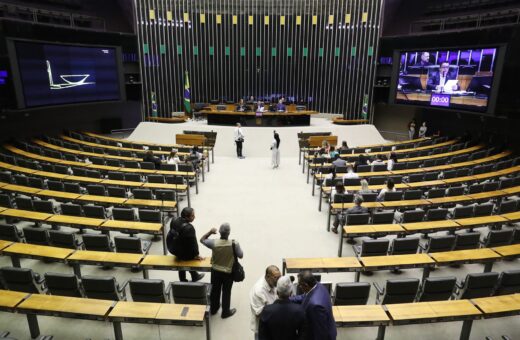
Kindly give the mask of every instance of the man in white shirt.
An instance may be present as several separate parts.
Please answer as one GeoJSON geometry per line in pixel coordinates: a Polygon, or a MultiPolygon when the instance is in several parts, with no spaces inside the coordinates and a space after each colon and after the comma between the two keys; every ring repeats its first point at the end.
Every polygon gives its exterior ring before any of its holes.
{"type": "Polygon", "coordinates": [[[244,158],[242,154],[242,148],[244,140],[244,134],[241,128],[241,124],[239,123],[237,123],[234,132],[234,138],[236,145],[237,157],[241,159],[244,158]]]}
{"type": "Polygon", "coordinates": [[[258,340],[258,329],[259,317],[265,306],[273,303],[277,300],[276,285],[278,280],[281,276],[281,273],[278,267],[272,265],[266,268],[265,276],[261,277],[254,285],[250,292],[250,303],[252,315],[251,316],[251,329],[255,334],[255,340],[258,340]]]}

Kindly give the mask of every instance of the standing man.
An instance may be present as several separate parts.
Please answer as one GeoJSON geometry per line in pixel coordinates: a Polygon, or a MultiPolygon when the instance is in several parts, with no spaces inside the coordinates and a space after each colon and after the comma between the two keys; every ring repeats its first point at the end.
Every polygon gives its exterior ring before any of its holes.
{"type": "Polygon", "coordinates": [[[212,266],[211,271],[211,285],[212,283],[210,302],[210,311],[211,315],[216,314],[220,308],[220,298],[222,292],[222,318],[226,318],[230,317],[236,313],[236,308],[230,308],[231,291],[233,283],[231,271],[234,263],[233,242],[235,246],[235,251],[238,258],[243,258],[243,252],[238,242],[229,240],[230,228],[229,223],[225,223],[220,226],[219,232],[221,238],[212,240],[208,239],[211,235],[217,233],[217,229],[213,228],[200,238],[200,242],[212,250],[212,255],[211,262],[212,266]]]}
{"type": "MultiPolygon", "coordinates": [[[[180,218],[172,220],[167,238],[168,249],[180,260],[204,260],[204,258],[199,255],[199,250],[195,230],[191,222],[193,222],[195,218],[194,208],[186,207],[182,210],[180,218]]],[[[205,274],[194,271],[189,271],[193,282],[201,280],[205,274]]],[[[179,270],[179,279],[183,282],[187,282],[186,275],[186,271],[183,270],[179,270]]]]}
{"type": "Polygon", "coordinates": [[[274,303],[265,307],[260,315],[259,328],[259,340],[294,340],[305,339],[305,331],[306,325],[305,312],[301,306],[290,302],[289,298],[292,292],[292,283],[289,276],[283,276],[278,281],[276,287],[278,298],[274,303]]]}
{"type": "Polygon", "coordinates": [[[241,159],[245,158],[242,154],[242,148],[244,140],[244,134],[241,128],[241,124],[239,123],[237,123],[234,132],[234,138],[236,145],[237,157],[241,159]]]}
{"type": "Polygon", "coordinates": [[[309,323],[309,340],[335,340],[337,336],[336,324],[332,312],[332,307],[330,295],[326,288],[318,282],[316,280],[311,271],[305,270],[298,275],[298,281],[299,288],[305,293],[290,298],[291,302],[301,304],[305,312],[306,319],[309,323]]]}
{"type": "Polygon", "coordinates": [[[258,280],[250,292],[250,303],[252,315],[251,318],[251,329],[255,334],[255,340],[258,340],[258,325],[259,317],[265,306],[273,303],[277,297],[275,289],[277,284],[277,282],[281,275],[279,268],[273,265],[266,268],[265,275],[258,280]]]}

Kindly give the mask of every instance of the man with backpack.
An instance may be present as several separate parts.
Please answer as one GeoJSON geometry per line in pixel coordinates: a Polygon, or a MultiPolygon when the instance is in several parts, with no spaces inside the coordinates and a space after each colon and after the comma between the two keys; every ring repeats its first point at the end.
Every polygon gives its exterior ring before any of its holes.
{"type": "MultiPolygon", "coordinates": [[[[203,260],[203,257],[199,256],[199,252],[195,229],[191,223],[195,218],[194,208],[186,207],[182,210],[180,218],[173,219],[170,225],[170,230],[167,236],[167,245],[169,252],[176,256],[180,260],[203,260]]],[[[194,271],[189,271],[193,282],[197,282],[203,278],[205,274],[194,271]]],[[[179,271],[179,279],[183,282],[187,282],[186,275],[186,271],[179,271]]]]}

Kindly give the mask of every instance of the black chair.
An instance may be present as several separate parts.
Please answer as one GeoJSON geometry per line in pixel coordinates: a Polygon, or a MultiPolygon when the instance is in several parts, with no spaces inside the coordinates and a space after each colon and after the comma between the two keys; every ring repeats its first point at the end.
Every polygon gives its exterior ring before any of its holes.
{"type": "Polygon", "coordinates": [[[502,189],[510,188],[510,187],[514,186],[514,182],[516,180],[513,178],[506,178],[501,180],[500,180],[499,184],[499,188],[502,189]]]}
{"type": "Polygon", "coordinates": [[[448,214],[448,209],[442,208],[438,208],[436,209],[429,209],[426,214],[426,220],[429,221],[445,220],[448,214]]]}
{"type": "Polygon", "coordinates": [[[446,191],[445,193],[445,189],[439,188],[435,188],[437,189],[430,189],[427,193],[427,197],[430,199],[434,198],[438,198],[445,197],[446,191]]]}
{"type": "Polygon", "coordinates": [[[133,191],[133,195],[135,199],[151,200],[155,199],[153,197],[152,191],[149,189],[134,189],[133,191]]]}
{"type": "Polygon", "coordinates": [[[420,182],[422,182],[424,179],[424,174],[422,173],[418,173],[420,174],[410,174],[408,179],[409,183],[420,182]]]}
{"type": "Polygon", "coordinates": [[[370,283],[364,282],[355,282],[351,283],[338,283],[336,284],[332,300],[333,305],[365,305],[368,300],[370,292],[370,283]]]}
{"type": "Polygon", "coordinates": [[[460,186],[462,187],[452,187],[448,188],[446,196],[460,196],[464,194],[464,187],[460,186]]]}
{"type": "Polygon", "coordinates": [[[161,164],[161,170],[168,171],[177,171],[177,165],[175,164],[161,164]]]}
{"type": "Polygon", "coordinates": [[[456,234],[456,237],[455,246],[453,250],[460,250],[475,249],[479,248],[480,237],[480,233],[478,232],[467,232],[469,233],[460,234],[456,234]]]}
{"type": "Polygon", "coordinates": [[[155,170],[155,164],[151,162],[140,162],[139,164],[141,169],[151,170],[155,170]]]}
{"type": "Polygon", "coordinates": [[[29,186],[28,176],[27,178],[25,175],[21,175],[15,174],[13,177],[15,181],[16,185],[25,186],[29,186]]]}
{"type": "Polygon", "coordinates": [[[493,294],[494,295],[505,295],[519,293],[520,291],[520,270],[509,270],[501,273],[498,280],[498,283],[493,294]]]}
{"type": "Polygon", "coordinates": [[[13,206],[10,196],[7,194],[0,194],[0,206],[3,207],[8,208],[12,208],[13,206]]]}
{"type": "Polygon", "coordinates": [[[452,296],[455,290],[457,281],[456,277],[429,277],[425,279],[419,290],[417,301],[418,302],[436,301],[449,300],[452,296]]]}
{"type": "Polygon", "coordinates": [[[29,177],[28,179],[28,183],[30,187],[42,189],[44,189],[44,182],[42,178],[36,177],[29,177]]]}
{"type": "Polygon", "coordinates": [[[443,172],[443,177],[444,179],[448,179],[457,177],[457,170],[455,169],[453,170],[448,170],[443,172]]]}
{"type": "Polygon", "coordinates": [[[6,224],[0,223],[0,240],[10,241],[15,242],[22,242],[23,240],[23,233],[19,231],[15,224],[6,224]]]}
{"type": "Polygon", "coordinates": [[[147,254],[151,246],[151,242],[142,240],[138,238],[133,237],[115,236],[114,240],[116,252],[123,253],[128,253],[147,254]]]}
{"type": "Polygon", "coordinates": [[[397,238],[393,239],[391,246],[390,246],[388,254],[390,255],[413,254],[417,253],[418,248],[420,239],[415,237],[411,238],[397,238]]]}
{"type": "Polygon", "coordinates": [[[375,202],[377,198],[378,194],[376,193],[363,193],[362,196],[364,201],[367,202],[375,202]]]}
{"type": "Polygon", "coordinates": [[[106,194],[105,187],[102,185],[87,185],[86,188],[89,195],[106,196],[106,194]]]}
{"type": "Polygon", "coordinates": [[[165,183],[165,177],[162,175],[148,175],[147,178],[148,182],[151,183],[165,183]]]}
{"type": "Polygon", "coordinates": [[[482,244],[483,247],[490,248],[507,245],[511,244],[513,237],[513,230],[490,230],[488,234],[483,241],[482,244]]]}
{"type": "Polygon", "coordinates": [[[422,191],[420,190],[406,190],[404,193],[403,199],[406,200],[418,200],[422,198],[422,191]]]}
{"type": "Polygon", "coordinates": [[[62,174],[67,175],[68,173],[68,168],[67,166],[55,164],[54,167],[54,172],[59,173],[57,174],[62,174]]]}
{"type": "Polygon", "coordinates": [[[109,196],[114,197],[126,198],[127,196],[126,191],[124,188],[120,187],[114,187],[108,186],[107,189],[109,196]]]}
{"type": "Polygon", "coordinates": [[[83,243],[77,240],[74,233],[54,230],[50,230],[48,234],[49,234],[49,245],[56,247],[74,249],[80,249],[83,243]]]}
{"type": "Polygon", "coordinates": [[[51,201],[39,200],[33,200],[33,205],[34,211],[51,214],[55,214],[56,212],[51,201]]]}
{"type": "Polygon", "coordinates": [[[354,195],[352,194],[335,194],[334,196],[333,203],[352,203],[353,201],[354,195]]]}
{"type": "Polygon", "coordinates": [[[85,176],[90,178],[94,178],[98,179],[103,178],[100,172],[101,171],[95,170],[86,170],[85,172],[85,176]]]}
{"type": "Polygon", "coordinates": [[[360,178],[345,178],[343,181],[345,186],[359,186],[360,184],[360,178]]]}
{"type": "Polygon", "coordinates": [[[209,300],[210,289],[211,285],[205,283],[197,282],[172,282],[172,290],[173,300],[175,304],[188,304],[207,305],[209,300]]]}
{"type": "Polygon", "coordinates": [[[114,252],[114,247],[108,235],[102,234],[101,235],[97,234],[84,234],[83,237],[83,243],[86,250],[97,251],[114,252]]]}
{"type": "Polygon", "coordinates": [[[448,235],[444,236],[434,236],[430,237],[427,244],[423,246],[419,245],[421,248],[423,253],[427,253],[442,252],[451,251],[455,248],[456,236],[454,235],[448,235]]]}
{"type": "Polygon", "coordinates": [[[398,280],[387,280],[386,284],[386,288],[381,289],[378,284],[374,281],[374,286],[377,292],[376,300],[376,304],[385,304],[408,303],[414,302],[416,297],[420,282],[420,279],[400,279],[398,280]]]}
{"type": "Polygon", "coordinates": [[[139,163],[136,161],[123,161],[123,166],[126,168],[134,168],[138,169],[139,167],[139,163]]]}
{"type": "Polygon", "coordinates": [[[60,204],[61,212],[63,215],[74,216],[82,216],[82,213],[81,206],[77,204],[66,203],[68,204],[60,204]]]}
{"type": "Polygon", "coordinates": [[[466,218],[473,217],[474,213],[474,207],[470,205],[471,206],[457,207],[453,210],[453,211],[452,215],[454,219],[466,218]]]}
{"type": "Polygon", "coordinates": [[[120,172],[109,171],[108,174],[108,179],[113,180],[125,181],[124,174],[120,172]]]}
{"type": "Polygon", "coordinates": [[[516,228],[515,228],[513,232],[512,243],[513,244],[520,244],[520,229],[516,228]]]}
{"type": "Polygon", "coordinates": [[[169,284],[165,292],[165,284],[163,280],[159,279],[130,279],[128,282],[133,302],[141,302],[164,303],[169,303],[170,301],[171,284],[169,284]]]}
{"type": "Polygon", "coordinates": [[[482,191],[495,191],[499,189],[499,182],[487,182],[489,183],[484,183],[484,190],[482,191]]]}
{"type": "Polygon", "coordinates": [[[491,296],[498,282],[499,274],[495,272],[486,272],[484,273],[476,273],[467,275],[464,281],[457,285],[458,291],[453,295],[461,299],[471,299],[476,298],[487,297],[491,296]]]}
{"type": "Polygon", "coordinates": [[[121,162],[119,160],[115,159],[108,159],[107,157],[106,161],[106,165],[108,166],[117,167],[121,167],[121,162]]]}
{"type": "Polygon", "coordinates": [[[384,212],[377,212],[373,213],[372,220],[372,224],[392,224],[394,219],[394,212],[388,212],[382,211],[384,212]]]}
{"type": "Polygon", "coordinates": [[[48,180],[47,182],[47,186],[49,190],[57,191],[61,191],[61,192],[65,191],[63,182],[58,181],[48,180]]]}
{"type": "Polygon", "coordinates": [[[125,173],[124,176],[124,180],[127,181],[137,182],[141,182],[141,175],[134,173],[125,173]]]}
{"type": "Polygon", "coordinates": [[[410,223],[419,222],[423,221],[425,215],[425,211],[420,209],[416,209],[418,210],[413,210],[405,211],[402,215],[401,219],[401,223],[410,223]]]}
{"type": "Polygon", "coordinates": [[[124,291],[125,286],[124,284],[121,288],[114,277],[105,277],[91,276],[87,275],[82,277],[82,283],[86,297],[92,299],[116,300],[117,301],[126,300],[125,289],[124,291]]]}
{"type": "Polygon", "coordinates": [[[368,213],[366,214],[348,214],[346,220],[346,225],[361,225],[368,224],[370,215],[368,213]]]}
{"type": "Polygon", "coordinates": [[[107,214],[105,208],[102,206],[88,205],[86,205],[82,207],[86,217],[100,219],[105,219],[107,218],[107,214]]]}
{"type": "Polygon", "coordinates": [[[89,159],[93,164],[98,165],[105,165],[105,160],[103,158],[95,157],[90,157],[89,159]]]}
{"type": "Polygon", "coordinates": [[[374,240],[363,240],[361,246],[354,245],[353,248],[354,252],[357,257],[376,256],[383,256],[387,255],[389,244],[389,239],[382,239],[380,240],[376,239],[374,240]]]}
{"type": "Polygon", "coordinates": [[[480,193],[484,191],[484,184],[474,184],[470,186],[469,186],[468,190],[468,194],[471,194],[480,193]]]}
{"type": "Polygon", "coordinates": [[[80,185],[77,183],[64,183],[64,191],[66,192],[80,194],[82,193],[80,185]]]}
{"type": "Polygon", "coordinates": [[[381,185],[385,184],[386,180],[386,177],[372,177],[368,178],[368,184],[371,185],[381,185]]]}
{"type": "Polygon", "coordinates": [[[70,274],[54,273],[48,272],[43,275],[45,279],[44,286],[46,289],[48,294],[53,295],[63,296],[78,297],[84,297],[83,291],[78,279],[75,274],[70,274]]]}
{"type": "Polygon", "coordinates": [[[18,209],[27,210],[34,211],[33,202],[30,198],[21,197],[16,197],[15,200],[17,208],[18,209]]]}
{"type": "Polygon", "coordinates": [[[113,208],[112,211],[112,215],[114,219],[115,220],[134,221],[135,221],[135,217],[134,210],[130,208],[113,208]]]}
{"type": "MultiPolygon", "coordinates": [[[[372,171],[374,172],[378,172],[387,171],[387,165],[385,164],[376,164],[372,166],[372,171]]],[[[361,172],[360,170],[359,172],[361,172]]]]}
{"type": "Polygon", "coordinates": [[[494,205],[495,204],[489,203],[484,203],[482,204],[476,205],[474,208],[474,216],[477,217],[485,216],[489,216],[493,213],[494,205]]]}
{"type": "Polygon", "coordinates": [[[502,200],[498,208],[497,213],[498,214],[504,214],[514,212],[517,210],[517,204],[518,204],[516,200],[502,200]]]}
{"type": "Polygon", "coordinates": [[[49,243],[49,238],[48,233],[46,229],[25,227],[23,230],[26,242],[30,244],[44,245],[48,245],[49,243]]]}
{"type": "Polygon", "coordinates": [[[4,285],[8,290],[39,294],[43,291],[40,285],[44,280],[37,274],[32,271],[32,269],[26,268],[4,267],[0,269],[0,275],[3,279],[4,285]]]}
{"type": "Polygon", "coordinates": [[[384,201],[397,201],[402,200],[403,196],[403,192],[401,191],[396,191],[394,192],[386,192],[384,195],[384,201]]]}
{"type": "Polygon", "coordinates": [[[428,172],[424,174],[423,182],[424,181],[434,181],[438,179],[439,173],[437,172],[428,172]]]}

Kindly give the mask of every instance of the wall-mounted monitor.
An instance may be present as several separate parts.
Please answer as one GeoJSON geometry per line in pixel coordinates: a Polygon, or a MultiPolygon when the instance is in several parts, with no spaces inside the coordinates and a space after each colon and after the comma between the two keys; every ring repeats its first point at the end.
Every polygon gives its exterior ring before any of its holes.
{"type": "Polygon", "coordinates": [[[497,47],[428,49],[404,51],[396,51],[394,60],[399,60],[399,64],[395,68],[394,77],[395,81],[391,95],[393,102],[397,104],[408,104],[451,109],[460,109],[488,113],[498,85],[496,70],[501,69],[503,51],[504,47],[497,47]]]}
{"type": "Polygon", "coordinates": [[[26,41],[13,40],[8,43],[11,50],[13,72],[16,73],[15,84],[19,108],[25,108],[52,105],[105,101],[115,101],[123,99],[123,88],[121,84],[120,49],[115,47],[72,45],[26,41]]]}

